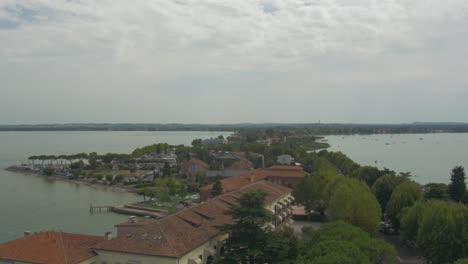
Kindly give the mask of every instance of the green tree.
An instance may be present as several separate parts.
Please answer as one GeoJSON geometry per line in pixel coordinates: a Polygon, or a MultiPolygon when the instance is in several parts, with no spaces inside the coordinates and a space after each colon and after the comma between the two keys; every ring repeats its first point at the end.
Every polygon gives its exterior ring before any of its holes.
{"type": "Polygon", "coordinates": [[[422,219],[424,214],[424,210],[425,210],[427,206],[425,201],[420,200],[415,202],[415,204],[410,207],[404,209],[401,214],[400,221],[400,228],[402,237],[407,241],[411,241],[411,244],[415,245],[420,225],[422,219]]]}
{"type": "Polygon", "coordinates": [[[367,185],[357,180],[349,178],[343,177],[333,185],[331,197],[328,209],[329,214],[332,220],[341,220],[350,224],[357,226],[370,233],[374,233],[378,231],[381,215],[381,210],[378,202],[367,185]]]}
{"type": "Polygon", "coordinates": [[[236,221],[232,224],[227,224],[219,228],[222,231],[231,235],[226,239],[225,250],[225,256],[224,263],[264,263],[264,249],[267,244],[267,237],[266,232],[263,228],[267,222],[271,221],[272,217],[271,213],[263,207],[266,193],[257,191],[245,193],[238,199],[239,206],[233,206],[224,213],[231,216],[236,221]]]}
{"type": "Polygon", "coordinates": [[[399,219],[402,212],[404,208],[412,206],[416,201],[422,198],[422,194],[421,189],[419,185],[409,180],[405,180],[399,184],[395,189],[392,194],[386,208],[386,214],[392,223],[395,228],[400,228],[400,223],[399,219]]]}
{"type": "Polygon", "coordinates": [[[456,166],[452,171],[451,178],[451,182],[449,185],[449,191],[451,198],[455,201],[460,202],[463,198],[466,191],[466,181],[465,183],[466,178],[464,170],[464,168],[460,166],[456,166]]]}
{"type": "Polygon", "coordinates": [[[394,263],[396,256],[396,250],[390,245],[382,240],[373,238],[361,229],[345,223],[341,221],[323,224],[318,231],[304,230],[304,236],[300,250],[300,255],[296,263],[311,264],[349,264],[394,263]]]}
{"type": "Polygon", "coordinates": [[[51,176],[55,173],[55,169],[52,167],[46,167],[42,170],[43,172],[46,176],[51,176]]]}
{"type": "Polygon", "coordinates": [[[292,193],[298,203],[303,205],[308,213],[310,213],[313,211],[324,214],[327,205],[327,201],[324,192],[325,187],[327,186],[332,179],[338,176],[334,171],[328,171],[325,169],[313,174],[308,174],[300,180],[300,182],[294,186],[293,193],[292,193]]]}
{"type": "Polygon", "coordinates": [[[456,205],[441,201],[432,201],[424,211],[418,231],[417,241],[417,245],[428,262],[436,264],[453,263],[455,260],[468,257],[468,208],[462,205],[456,205]]]}
{"type": "Polygon", "coordinates": [[[194,139],[191,144],[191,145],[195,147],[196,146],[201,146],[202,144],[202,139],[194,139]]]}
{"type": "Polygon", "coordinates": [[[221,194],[223,190],[222,188],[222,184],[219,178],[218,178],[213,185],[211,193],[213,197],[215,197],[221,194]]]}
{"type": "Polygon", "coordinates": [[[113,180],[113,176],[111,175],[106,175],[106,180],[110,182],[113,180]]]}
{"type": "Polygon", "coordinates": [[[170,176],[171,174],[171,168],[168,162],[166,162],[164,163],[163,174],[165,176],[170,176]]]}
{"type": "Polygon", "coordinates": [[[372,190],[377,199],[378,200],[382,210],[382,212],[385,212],[386,208],[387,205],[394,190],[404,179],[403,177],[400,177],[393,174],[388,174],[383,176],[376,180],[372,187],[372,190]]]}
{"type": "Polygon", "coordinates": [[[119,174],[119,175],[116,176],[115,179],[117,182],[121,182],[124,178],[124,176],[119,174]]]}
{"type": "Polygon", "coordinates": [[[263,252],[264,258],[264,263],[275,263],[280,264],[295,263],[298,253],[299,241],[294,233],[293,229],[289,227],[283,227],[276,230],[266,232],[266,244],[263,252]]]}
{"type": "Polygon", "coordinates": [[[378,178],[382,176],[380,171],[378,168],[369,166],[364,166],[360,167],[352,173],[351,177],[358,179],[367,183],[369,185],[367,186],[372,186],[378,178]]]}
{"type": "Polygon", "coordinates": [[[454,264],[468,264],[468,258],[465,258],[457,260],[454,264]]]}
{"type": "Polygon", "coordinates": [[[445,200],[449,199],[449,194],[448,187],[446,184],[440,183],[429,183],[424,186],[424,198],[427,199],[434,199],[445,200]]]}

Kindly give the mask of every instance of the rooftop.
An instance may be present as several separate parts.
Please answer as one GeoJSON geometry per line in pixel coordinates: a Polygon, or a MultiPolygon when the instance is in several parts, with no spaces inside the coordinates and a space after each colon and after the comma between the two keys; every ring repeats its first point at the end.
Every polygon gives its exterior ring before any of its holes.
{"type": "Polygon", "coordinates": [[[40,232],[15,240],[0,245],[0,259],[42,264],[72,264],[81,262],[94,256],[95,255],[90,248],[99,242],[104,241],[105,237],[94,236],[57,232],[40,232]]]}
{"type": "Polygon", "coordinates": [[[219,196],[208,201],[183,210],[141,227],[134,232],[126,236],[120,237],[97,244],[94,248],[100,250],[169,257],[180,257],[220,234],[220,232],[216,227],[233,222],[233,220],[229,215],[225,215],[224,211],[233,205],[238,204],[237,199],[244,193],[256,190],[267,192],[265,203],[271,203],[292,191],[288,188],[264,181],[260,181],[246,186],[238,190],[219,196]]]}
{"type": "MultiPolygon", "coordinates": [[[[301,166],[282,166],[276,165],[269,168],[263,169],[258,169],[254,170],[235,176],[234,176],[221,180],[222,187],[223,193],[227,193],[236,190],[253,182],[264,180],[269,177],[295,177],[299,178],[304,177],[305,173],[301,166]]],[[[212,189],[213,184],[210,184],[199,189],[202,191],[207,191],[212,189]]]]}

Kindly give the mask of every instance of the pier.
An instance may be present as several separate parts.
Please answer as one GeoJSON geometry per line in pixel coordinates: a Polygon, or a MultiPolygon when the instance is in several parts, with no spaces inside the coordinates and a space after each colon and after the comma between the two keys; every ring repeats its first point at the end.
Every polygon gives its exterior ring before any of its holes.
{"type": "Polygon", "coordinates": [[[90,213],[100,212],[98,213],[107,212],[112,212],[122,214],[126,214],[144,217],[149,217],[157,219],[161,218],[167,215],[169,213],[164,211],[152,208],[151,208],[129,205],[107,206],[108,205],[100,206],[90,205],[90,210],[89,208],[90,213]]]}
{"type": "Polygon", "coordinates": [[[145,217],[149,217],[157,219],[161,218],[167,215],[166,213],[160,211],[155,209],[136,206],[132,206],[126,205],[124,206],[116,206],[112,207],[112,211],[117,213],[134,215],[139,216],[145,217]]]}
{"type": "Polygon", "coordinates": [[[91,204],[89,209],[90,213],[93,213],[99,211],[99,213],[103,212],[101,211],[108,212],[112,211],[112,206],[94,206],[91,204]]]}

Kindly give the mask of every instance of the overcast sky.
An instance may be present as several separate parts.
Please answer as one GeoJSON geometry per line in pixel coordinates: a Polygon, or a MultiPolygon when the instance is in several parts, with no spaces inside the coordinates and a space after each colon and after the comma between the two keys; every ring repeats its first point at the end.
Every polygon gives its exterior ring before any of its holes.
{"type": "Polygon", "coordinates": [[[0,124],[93,122],[206,123],[267,122],[329,122],[390,123],[420,121],[468,121],[468,0],[461,0],[0,0],[0,124]]]}

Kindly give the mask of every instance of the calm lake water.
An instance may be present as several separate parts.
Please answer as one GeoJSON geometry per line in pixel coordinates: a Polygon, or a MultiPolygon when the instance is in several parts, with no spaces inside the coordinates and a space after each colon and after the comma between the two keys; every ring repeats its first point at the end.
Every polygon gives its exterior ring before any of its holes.
{"type": "Polygon", "coordinates": [[[230,134],[225,132],[0,132],[0,242],[11,240],[22,236],[24,231],[59,230],[80,233],[102,235],[107,231],[113,231],[113,225],[126,220],[127,216],[112,213],[90,214],[88,206],[92,203],[98,205],[117,205],[142,200],[138,195],[108,190],[97,189],[82,185],[56,180],[51,180],[31,175],[25,175],[8,172],[2,169],[11,165],[27,161],[27,156],[44,154],[55,155],[95,151],[101,154],[111,152],[130,153],[134,148],[156,143],[183,144],[189,145],[194,138],[210,138],[222,134],[226,136],[230,134]]]}
{"type": "Polygon", "coordinates": [[[375,135],[327,136],[326,138],[331,146],[330,150],[343,152],[356,162],[365,165],[369,165],[376,166],[380,168],[386,167],[397,172],[410,172],[414,175],[413,179],[422,184],[432,182],[449,183],[450,179],[450,172],[453,167],[458,165],[463,166],[468,170],[468,134],[447,134],[409,134],[375,135]]]}

